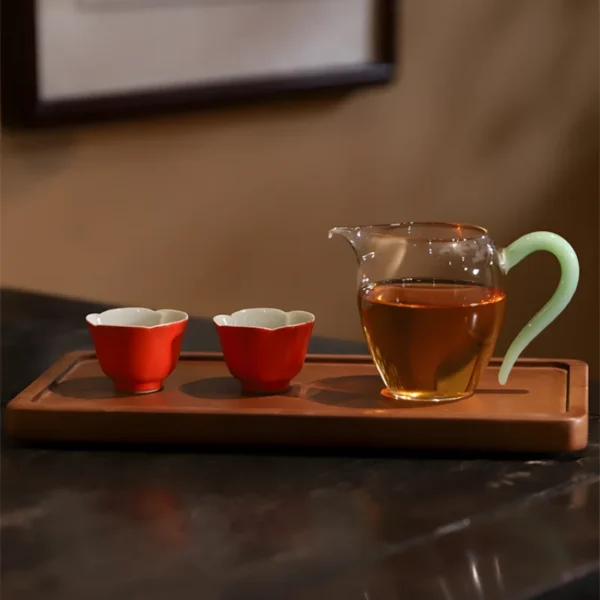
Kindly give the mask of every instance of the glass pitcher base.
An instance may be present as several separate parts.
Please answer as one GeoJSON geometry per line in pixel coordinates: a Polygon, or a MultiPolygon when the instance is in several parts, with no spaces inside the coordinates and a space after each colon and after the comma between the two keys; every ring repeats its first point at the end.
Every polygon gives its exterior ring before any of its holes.
{"type": "Polygon", "coordinates": [[[381,392],[381,394],[393,400],[404,401],[418,403],[439,403],[459,401],[471,397],[475,392],[451,393],[444,394],[438,391],[409,391],[405,390],[397,391],[393,391],[388,388],[384,388],[381,392]]]}

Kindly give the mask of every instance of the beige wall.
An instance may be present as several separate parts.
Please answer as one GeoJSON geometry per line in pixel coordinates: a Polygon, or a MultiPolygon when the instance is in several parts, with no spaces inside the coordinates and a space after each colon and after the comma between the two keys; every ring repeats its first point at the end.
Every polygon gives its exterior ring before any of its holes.
{"type": "MultiPolygon", "coordinates": [[[[529,355],[583,357],[598,375],[598,3],[593,0],[409,0],[403,1],[400,75],[394,86],[355,93],[345,98],[224,111],[32,135],[4,136],[2,150],[2,284],[111,302],[180,308],[196,315],[209,315],[251,305],[271,305],[315,311],[318,334],[360,338],[354,298],[355,266],[349,247],[327,239],[327,228],[337,224],[425,219],[458,220],[487,225],[499,245],[533,229],[551,229],[569,238],[580,255],[583,280],[575,300],[559,320],[531,346],[529,355]]],[[[508,317],[498,353],[549,295],[558,278],[558,267],[550,256],[534,256],[510,274],[508,317]]]]}

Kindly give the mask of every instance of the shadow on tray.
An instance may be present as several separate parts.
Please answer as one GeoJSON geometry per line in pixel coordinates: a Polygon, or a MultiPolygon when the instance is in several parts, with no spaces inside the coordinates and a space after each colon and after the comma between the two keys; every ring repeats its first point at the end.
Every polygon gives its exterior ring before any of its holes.
{"type": "MultiPolygon", "coordinates": [[[[354,375],[348,376],[325,378],[306,384],[294,384],[284,396],[302,399],[328,406],[361,410],[368,409],[397,409],[430,406],[428,402],[394,400],[382,395],[383,387],[380,377],[376,375],[354,375]]],[[[68,380],[52,385],[52,393],[66,397],[95,400],[94,399],[127,397],[131,394],[116,392],[110,379],[101,376],[68,380]]],[[[211,377],[188,382],[180,386],[180,391],[191,397],[201,399],[239,399],[243,396],[239,382],[231,377],[211,377]]],[[[502,395],[527,394],[528,390],[507,388],[505,389],[480,389],[476,392],[480,395],[502,395]]]]}

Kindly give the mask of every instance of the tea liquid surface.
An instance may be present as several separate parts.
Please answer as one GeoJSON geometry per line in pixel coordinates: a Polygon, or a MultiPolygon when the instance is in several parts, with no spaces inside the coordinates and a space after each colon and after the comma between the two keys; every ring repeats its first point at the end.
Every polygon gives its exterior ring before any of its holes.
{"type": "Polygon", "coordinates": [[[505,306],[505,294],[502,290],[464,282],[405,279],[377,283],[360,289],[358,300],[363,329],[375,363],[390,393],[396,398],[411,400],[448,400],[466,397],[473,393],[479,377],[491,358],[502,324],[505,306]]]}

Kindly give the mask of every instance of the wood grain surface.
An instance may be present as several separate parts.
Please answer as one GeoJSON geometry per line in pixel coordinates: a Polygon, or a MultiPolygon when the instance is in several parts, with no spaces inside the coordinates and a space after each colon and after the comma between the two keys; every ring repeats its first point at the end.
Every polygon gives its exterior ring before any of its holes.
{"type": "Polygon", "coordinates": [[[492,359],[475,395],[465,401],[436,404],[394,401],[381,394],[383,384],[369,356],[343,356],[311,355],[286,394],[258,396],[243,395],[237,381],[231,377],[219,353],[182,353],[178,366],[159,393],[132,395],[115,392],[111,381],[102,374],[94,353],[84,351],[67,354],[9,403],[6,415],[7,433],[15,438],[38,441],[283,446],[344,446],[530,452],[566,452],[584,449],[588,438],[588,367],[584,362],[572,360],[520,359],[504,388],[496,382],[500,360],[492,359]]]}

